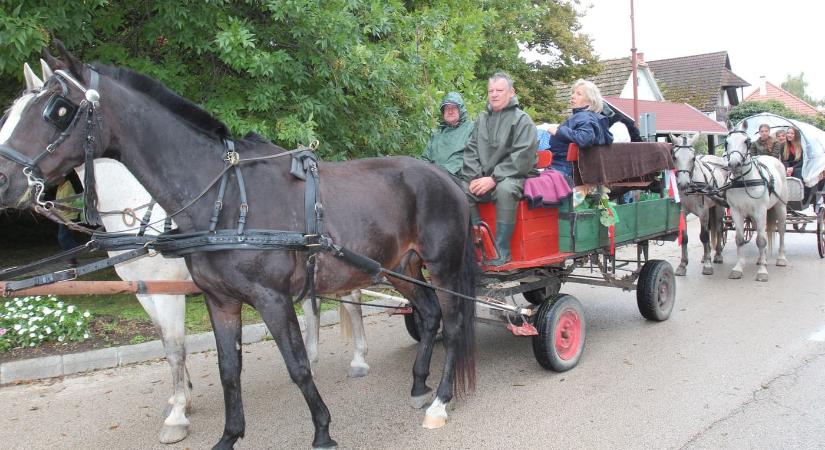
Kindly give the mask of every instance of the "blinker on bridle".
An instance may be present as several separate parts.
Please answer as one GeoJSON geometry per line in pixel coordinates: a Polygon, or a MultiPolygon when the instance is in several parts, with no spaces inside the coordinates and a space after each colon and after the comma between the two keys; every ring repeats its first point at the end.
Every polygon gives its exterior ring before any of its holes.
{"type": "Polygon", "coordinates": [[[53,78],[61,84],[61,93],[54,93],[46,104],[42,116],[45,121],[55,127],[60,133],[54,141],[45,147],[47,148],[33,159],[19,152],[6,144],[0,144],[0,156],[22,166],[23,173],[26,177],[28,186],[34,189],[36,204],[48,209],[51,205],[43,199],[45,192],[45,180],[37,164],[47,156],[52,154],[63,141],[67,138],[74,127],[81,112],[88,109],[90,116],[99,105],[99,94],[97,90],[99,79],[99,74],[94,68],[89,67],[91,75],[89,90],[64,70],[55,70],[53,78]],[[68,90],[67,81],[83,92],[85,97],[79,105],[68,98],[68,90]]]}

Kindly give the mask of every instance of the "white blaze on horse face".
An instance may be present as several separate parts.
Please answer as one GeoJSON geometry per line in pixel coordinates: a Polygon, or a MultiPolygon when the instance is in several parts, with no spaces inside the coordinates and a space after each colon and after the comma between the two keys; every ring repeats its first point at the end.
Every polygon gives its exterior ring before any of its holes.
{"type": "Polygon", "coordinates": [[[20,120],[23,112],[31,100],[35,98],[38,94],[29,92],[30,93],[26,93],[16,100],[8,112],[7,120],[5,121],[0,129],[0,144],[4,143],[9,139],[20,120]]]}

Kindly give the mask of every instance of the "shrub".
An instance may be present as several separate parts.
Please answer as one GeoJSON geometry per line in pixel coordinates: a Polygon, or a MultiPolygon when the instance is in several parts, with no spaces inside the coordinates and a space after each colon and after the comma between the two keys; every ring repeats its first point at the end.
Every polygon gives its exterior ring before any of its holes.
{"type": "Polygon", "coordinates": [[[88,310],[82,312],[73,305],[67,304],[55,297],[51,296],[31,296],[20,298],[13,298],[5,302],[0,309],[0,352],[20,347],[36,347],[47,341],[65,342],[70,341],[83,341],[89,337],[88,325],[91,315],[88,310]]]}

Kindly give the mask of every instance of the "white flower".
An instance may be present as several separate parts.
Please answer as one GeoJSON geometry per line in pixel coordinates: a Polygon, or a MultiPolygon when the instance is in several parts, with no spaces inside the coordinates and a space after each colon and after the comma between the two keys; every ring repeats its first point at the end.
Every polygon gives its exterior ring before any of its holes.
{"type": "Polygon", "coordinates": [[[33,331],[37,330],[38,329],[38,325],[34,324],[32,326],[31,324],[30,330],[33,331]]]}
{"type": "Polygon", "coordinates": [[[33,342],[29,344],[30,347],[34,347],[35,346],[35,342],[34,344],[33,342]]]}
{"type": "Polygon", "coordinates": [[[41,341],[42,340],[44,336],[41,334],[39,334],[38,337],[41,341]]]}
{"type": "Polygon", "coordinates": [[[45,330],[47,334],[51,334],[52,332],[52,331],[51,327],[47,326],[46,325],[45,330]]]}
{"type": "Polygon", "coordinates": [[[61,300],[60,302],[57,303],[57,308],[63,308],[64,304],[61,300]]]}
{"type": "Polygon", "coordinates": [[[17,333],[18,335],[22,335],[26,333],[29,330],[25,328],[21,328],[17,333]]]}
{"type": "Polygon", "coordinates": [[[6,301],[8,302],[5,302],[4,307],[8,308],[10,306],[10,302],[6,301]]]}
{"type": "Polygon", "coordinates": [[[18,298],[15,302],[16,306],[18,307],[22,307],[24,303],[20,300],[18,298]]]}
{"type": "Polygon", "coordinates": [[[65,318],[65,316],[60,316],[59,322],[61,323],[64,322],[65,318]]]}
{"type": "Polygon", "coordinates": [[[83,337],[84,339],[88,339],[89,338],[89,334],[88,333],[84,333],[83,337]]]}
{"type": "Polygon", "coordinates": [[[75,308],[75,306],[73,305],[69,305],[67,309],[67,312],[71,314],[72,313],[74,312],[75,308]]]}
{"type": "Polygon", "coordinates": [[[34,309],[34,305],[30,305],[32,304],[28,305],[27,309],[30,310],[34,309]]]}
{"type": "Polygon", "coordinates": [[[36,336],[36,334],[32,332],[33,333],[29,333],[29,337],[31,337],[32,338],[36,336]]]}
{"type": "Polygon", "coordinates": [[[27,314],[20,314],[20,318],[24,319],[28,319],[29,317],[29,315],[27,314]]]}
{"type": "Polygon", "coordinates": [[[57,316],[61,316],[63,312],[62,310],[58,309],[57,308],[54,312],[54,315],[57,316]]]}
{"type": "Polygon", "coordinates": [[[64,340],[64,336],[59,336],[57,340],[59,341],[57,342],[63,342],[64,340]]]}
{"type": "Polygon", "coordinates": [[[18,324],[14,324],[13,329],[16,331],[20,330],[22,328],[22,324],[21,326],[18,322],[18,324]]]}
{"type": "Polygon", "coordinates": [[[87,317],[86,318],[90,317],[90,313],[88,310],[84,312],[83,317],[87,317]]]}
{"type": "Polygon", "coordinates": [[[52,313],[54,311],[48,307],[43,307],[42,310],[42,312],[44,315],[48,315],[52,313]]]}
{"type": "Polygon", "coordinates": [[[76,325],[78,326],[82,326],[83,322],[81,321],[76,321],[76,325]]]}

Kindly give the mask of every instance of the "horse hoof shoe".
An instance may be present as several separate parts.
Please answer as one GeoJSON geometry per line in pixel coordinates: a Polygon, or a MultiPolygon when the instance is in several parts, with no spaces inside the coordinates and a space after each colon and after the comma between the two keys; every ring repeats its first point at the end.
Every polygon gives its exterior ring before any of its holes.
{"type": "Polygon", "coordinates": [[[188,426],[184,425],[174,425],[168,426],[164,425],[160,432],[159,441],[164,444],[171,444],[179,442],[186,438],[188,435],[188,426]]]}
{"type": "Polygon", "coordinates": [[[439,417],[429,416],[425,416],[424,422],[422,423],[422,427],[426,429],[437,429],[442,427],[447,423],[447,418],[438,416],[439,417]]]}
{"type": "Polygon", "coordinates": [[[768,280],[768,275],[766,274],[757,274],[756,279],[756,281],[763,282],[767,282],[768,280]]]}
{"type": "Polygon", "coordinates": [[[731,273],[730,271],[729,279],[740,279],[742,276],[742,272],[740,271],[732,271],[731,273]]]}
{"type": "Polygon", "coordinates": [[[676,277],[677,276],[685,276],[686,274],[686,268],[682,266],[678,266],[674,273],[676,277]]]}
{"type": "Polygon", "coordinates": [[[369,372],[369,366],[365,365],[363,366],[350,366],[347,373],[348,377],[353,378],[358,378],[367,376],[369,372]]]}
{"type": "Polygon", "coordinates": [[[786,259],[778,259],[776,263],[776,266],[783,267],[787,266],[787,264],[788,264],[786,259]]]}
{"type": "Polygon", "coordinates": [[[702,272],[703,275],[713,275],[714,271],[713,267],[711,266],[709,267],[703,267],[702,272]]]}

